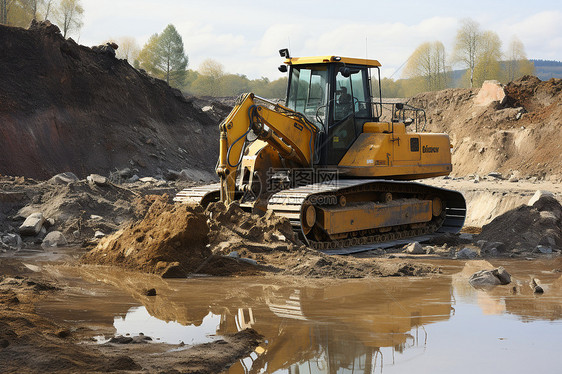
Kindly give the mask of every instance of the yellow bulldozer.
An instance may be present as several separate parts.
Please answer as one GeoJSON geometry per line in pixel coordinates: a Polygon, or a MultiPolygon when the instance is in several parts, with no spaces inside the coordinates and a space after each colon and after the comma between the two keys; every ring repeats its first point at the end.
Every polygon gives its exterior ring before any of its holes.
{"type": "Polygon", "coordinates": [[[418,237],[426,238],[442,233],[458,233],[463,226],[466,214],[466,203],[461,193],[416,183],[412,180],[448,175],[452,170],[450,141],[447,134],[417,132],[418,122],[404,116],[404,104],[393,104],[390,117],[383,121],[383,104],[380,83],[380,63],[375,60],[337,56],[291,57],[287,48],[279,51],[285,62],[278,69],[288,73],[287,97],[283,105],[261,98],[250,93],[239,96],[230,114],[220,123],[220,154],[216,169],[221,183],[185,189],[176,195],[175,201],[195,203],[205,206],[212,202],[237,203],[244,209],[255,212],[270,210],[289,219],[303,242],[314,249],[361,248],[382,243],[391,244],[418,237]],[[408,131],[415,124],[416,130],[408,131]]]}

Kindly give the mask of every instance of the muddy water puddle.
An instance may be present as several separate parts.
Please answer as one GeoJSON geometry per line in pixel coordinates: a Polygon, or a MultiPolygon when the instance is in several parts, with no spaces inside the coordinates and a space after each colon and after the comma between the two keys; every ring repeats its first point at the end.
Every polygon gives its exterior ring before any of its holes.
{"type": "Polygon", "coordinates": [[[513,274],[514,283],[487,291],[477,290],[468,285],[468,276],[480,268],[476,265],[463,268],[462,262],[442,261],[444,274],[426,278],[390,278],[351,280],[308,280],[276,277],[208,278],[181,280],[165,280],[151,276],[93,267],[51,267],[48,271],[68,286],[69,291],[41,304],[38,312],[53,319],[86,324],[107,338],[114,335],[148,335],[156,342],[195,344],[217,340],[221,335],[252,327],[266,339],[252,354],[231,367],[228,373],[399,373],[460,373],[508,371],[519,373],[532,371],[558,372],[562,363],[559,353],[562,346],[562,280],[550,261],[510,261],[492,261],[494,266],[503,265],[513,274]],[[530,274],[540,278],[547,291],[542,296],[533,295],[527,284],[530,274]],[[145,296],[146,288],[156,288],[157,296],[145,296]]]}

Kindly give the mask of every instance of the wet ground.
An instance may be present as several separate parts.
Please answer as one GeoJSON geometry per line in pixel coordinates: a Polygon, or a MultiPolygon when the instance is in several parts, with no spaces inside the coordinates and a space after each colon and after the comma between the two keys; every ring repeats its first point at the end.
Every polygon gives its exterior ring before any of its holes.
{"type": "Polygon", "coordinates": [[[150,336],[152,341],[144,345],[138,356],[130,345],[125,352],[143,367],[149,367],[146,356],[187,349],[189,345],[217,341],[224,335],[251,328],[265,337],[262,344],[230,368],[229,373],[265,372],[272,373],[390,373],[401,372],[431,373],[514,372],[558,372],[561,363],[559,353],[562,347],[562,279],[554,259],[537,259],[533,261],[491,259],[493,266],[503,265],[513,276],[512,284],[488,290],[476,290],[467,283],[468,277],[481,267],[478,261],[435,260],[443,270],[442,274],[422,278],[400,277],[353,280],[307,279],[292,277],[195,278],[180,280],[167,280],[154,276],[101,267],[82,266],[46,265],[39,269],[67,289],[37,303],[38,314],[49,319],[92,328],[97,342],[89,341],[83,344],[99,345],[115,335],[150,336]],[[538,277],[546,288],[544,295],[534,295],[528,285],[531,276],[538,277]],[[146,289],[156,289],[156,296],[146,296],[146,289]]]}

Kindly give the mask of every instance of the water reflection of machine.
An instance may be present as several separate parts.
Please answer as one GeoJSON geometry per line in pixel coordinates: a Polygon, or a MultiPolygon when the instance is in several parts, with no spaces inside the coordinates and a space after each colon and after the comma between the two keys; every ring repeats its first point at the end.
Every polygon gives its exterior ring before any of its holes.
{"type": "Polygon", "coordinates": [[[451,285],[443,279],[403,280],[388,280],[339,282],[320,287],[268,286],[263,287],[263,299],[268,310],[251,308],[244,311],[238,311],[234,316],[235,323],[223,323],[217,333],[234,332],[222,330],[227,325],[252,327],[265,336],[267,343],[259,353],[245,359],[230,369],[228,373],[245,373],[274,372],[281,370],[298,373],[333,373],[337,372],[368,373],[384,364],[381,347],[391,347],[393,352],[400,352],[417,345],[424,345],[427,338],[423,326],[429,323],[448,319],[451,312],[451,285]],[[253,322],[248,324],[250,314],[253,322]],[[405,287],[404,282],[412,284],[405,287]]]}

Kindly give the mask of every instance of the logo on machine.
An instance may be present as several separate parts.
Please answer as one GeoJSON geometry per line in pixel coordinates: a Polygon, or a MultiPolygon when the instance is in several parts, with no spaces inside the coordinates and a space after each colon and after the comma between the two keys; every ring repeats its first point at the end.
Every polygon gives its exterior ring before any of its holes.
{"type": "Polygon", "coordinates": [[[422,151],[424,153],[438,153],[439,151],[439,147],[423,146],[422,151]]]}

